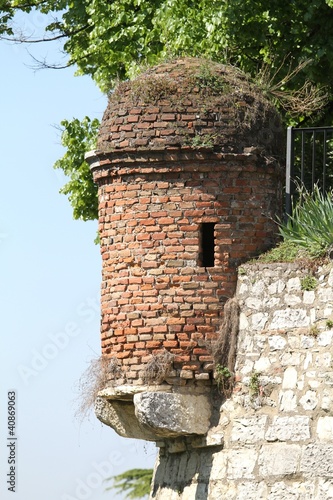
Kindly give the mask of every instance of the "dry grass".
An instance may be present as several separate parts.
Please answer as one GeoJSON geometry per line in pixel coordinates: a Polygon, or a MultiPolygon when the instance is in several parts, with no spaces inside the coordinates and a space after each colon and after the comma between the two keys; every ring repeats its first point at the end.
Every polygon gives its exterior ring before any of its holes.
{"type": "Polygon", "coordinates": [[[153,354],[151,358],[144,368],[142,374],[142,378],[145,384],[160,384],[166,379],[172,368],[174,357],[174,355],[169,352],[165,350],[164,352],[157,354],[153,354]]]}
{"type": "Polygon", "coordinates": [[[83,420],[87,418],[90,412],[94,407],[95,401],[99,392],[106,387],[112,385],[113,382],[122,376],[122,371],[116,358],[107,358],[106,356],[102,356],[91,360],[88,367],[81,376],[77,384],[77,409],[74,415],[81,420],[83,420]]]}
{"type": "Polygon", "coordinates": [[[218,340],[211,345],[212,355],[213,355],[215,368],[219,367],[219,371],[231,374],[225,380],[221,381],[225,395],[230,395],[234,380],[234,372],[237,350],[237,343],[239,328],[239,305],[236,298],[231,298],[226,303],[224,307],[224,319],[218,340]]]}
{"type": "Polygon", "coordinates": [[[286,75],[285,74],[281,80],[280,73],[286,66],[286,60],[284,59],[279,67],[272,73],[271,65],[263,65],[257,77],[257,83],[267,97],[273,102],[277,102],[280,107],[290,114],[291,117],[299,118],[300,114],[307,116],[317,112],[327,105],[329,98],[327,88],[318,88],[309,81],[307,79],[299,89],[288,90],[286,86],[289,82],[294,80],[297,76],[312,60],[307,60],[303,61],[294,68],[290,68],[286,75]]]}

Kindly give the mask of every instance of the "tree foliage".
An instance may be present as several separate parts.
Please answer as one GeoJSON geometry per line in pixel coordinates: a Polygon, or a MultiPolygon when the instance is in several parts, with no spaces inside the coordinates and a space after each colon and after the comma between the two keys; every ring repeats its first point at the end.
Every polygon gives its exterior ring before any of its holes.
{"type": "Polygon", "coordinates": [[[132,499],[136,499],[143,498],[149,495],[150,489],[153,473],[153,469],[131,469],[119,475],[113,477],[113,485],[107,488],[107,490],[115,489],[118,490],[118,493],[123,492],[127,492],[126,498],[132,499]]]}
{"type": "Polygon", "coordinates": [[[64,37],[64,51],[69,55],[68,64],[77,64],[79,74],[90,74],[104,91],[113,86],[115,79],[131,77],[138,66],[143,63],[151,65],[166,57],[180,55],[205,56],[221,62],[229,62],[237,65],[254,76],[264,64],[270,65],[273,75],[276,71],[280,80],[303,60],[312,60],[290,85],[299,87],[306,78],[319,85],[332,85],[333,57],[333,0],[315,0],[311,2],[274,0],[267,2],[263,0],[196,0],[116,0],[109,2],[98,0],[0,0],[1,32],[16,37],[11,23],[16,11],[30,12],[34,10],[51,17],[46,29],[45,38],[64,37]]]}
{"type": "Polygon", "coordinates": [[[85,153],[95,147],[97,134],[99,127],[99,120],[95,119],[91,120],[87,115],[81,122],[77,118],[70,121],[64,119],[61,123],[63,130],[61,140],[62,144],[66,149],[65,155],[55,163],[54,168],[63,170],[64,174],[71,179],[59,191],[67,196],[73,208],[73,217],[84,221],[96,219],[98,210],[97,187],[93,182],[91,173],[88,165],[84,158],[85,153]]]}
{"type": "MultiPolygon", "coordinates": [[[[35,40],[27,34],[14,31],[15,12],[36,12],[44,14],[47,20],[45,32],[39,41],[63,39],[63,48],[68,57],[66,65],[76,65],[77,74],[90,75],[104,93],[112,89],[118,79],[131,78],[141,65],[153,65],[166,58],[185,55],[192,56],[205,56],[219,62],[230,63],[238,66],[258,81],[266,93],[283,112],[288,124],[331,124],[333,117],[333,0],[291,0],[287,2],[282,0],[187,0],[67,0],[0,0],[0,37],[30,43],[35,40]],[[322,97],[324,91],[327,95],[326,103],[322,97]],[[311,93],[315,87],[318,93],[311,93]]],[[[56,164],[72,176],[74,164],[81,167],[81,174],[88,175],[80,163],[72,162],[75,147],[87,146],[90,138],[73,146],[75,128],[78,124],[75,120],[72,126],[67,122],[63,143],[71,142],[71,152],[56,164]]],[[[81,204],[81,196],[87,196],[87,205],[91,204],[90,190],[83,189],[84,179],[80,185],[75,174],[75,183],[64,188],[70,194],[72,204],[79,203],[73,216],[86,219],[87,215],[81,204]],[[76,186],[81,189],[76,193],[76,186]]],[[[41,62],[41,66],[58,67],[57,63],[41,62]]]]}

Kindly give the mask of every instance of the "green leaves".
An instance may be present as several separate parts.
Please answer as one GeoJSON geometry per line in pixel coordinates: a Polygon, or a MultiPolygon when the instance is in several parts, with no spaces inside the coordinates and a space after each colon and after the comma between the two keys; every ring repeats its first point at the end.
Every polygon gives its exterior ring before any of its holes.
{"type": "Polygon", "coordinates": [[[298,191],[299,196],[297,201],[294,206],[292,216],[290,216],[286,224],[280,223],[279,230],[285,241],[293,244],[305,249],[308,254],[313,258],[324,256],[333,244],[333,191],[323,194],[320,190],[318,186],[315,186],[313,192],[311,193],[300,187],[298,191]]]}
{"type": "MultiPolygon", "coordinates": [[[[205,56],[220,62],[229,62],[240,67],[255,77],[264,64],[271,70],[273,86],[281,81],[305,60],[312,60],[285,85],[282,91],[298,92],[307,80],[320,87],[327,85],[330,95],[333,102],[333,0],[314,0],[309,3],[299,0],[288,2],[280,0],[265,1],[261,0],[234,0],[230,3],[223,0],[127,0],[115,0],[108,2],[100,0],[33,0],[27,2],[0,0],[0,33],[11,33],[10,22],[17,10],[28,11],[33,8],[44,14],[58,15],[45,28],[52,35],[63,35],[65,51],[68,55],[68,63],[77,65],[77,74],[89,74],[104,92],[113,88],[117,80],[133,77],[141,64],[150,65],[169,57],[188,55],[195,56],[205,56]]],[[[318,113],[311,111],[303,119],[319,120],[324,118],[318,113]]],[[[327,122],[333,118],[330,104],[327,104],[327,122]]]]}
{"type": "MultiPolygon", "coordinates": [[[[0,0],[0,37],[14,37],[12,22],[16,12],[38,12],[46,15],[46,39],[59,38],[64,42],[63,48],[68,57],[67,64],[76,66],[78,74],[90,75],[104,93],[110,91],[118,80],[134,77],[141,65],[153,65],[166,58],[185,55],[207,57],[216,61],[237,65],[255,79],[268,72],[266,88],[262,88],[284,115],[286,123],[296,126],[300,124],[330,124],[333,120],[333,0],[295,0],[288,2],[281,0],[232,0],[114,0],[105,2],[101,0],[30,0],[26,2],[18,0],[0,0]],[[314,86],[319,89],[318,93],[312,90],[314,86]]],[[[83,159],[83,155],[97,130],[96,122],[86,118],[81,122],[74,120],[61,123],[65,128],[62,140],[68,151],[56,164],[55,168],[61,168],[71,178],[61,191],[69,197],[74,209],[74,217],[86,220],[96,217],[97,202],[95,198],[96,188],[93,184],[89,170],[83,159]]],[[[18,29],[17,39],[25,39],[18,29]]]]}
{"type": "Polygon", "coordinates": [[[145,497],[149,495],[150,491],[150,487],[152,479],[153,473],[153,469],[131,469],[119,475],[113,477],[114,482],[113,486],[107,488],[107,490],[116,489],[120,492],[127,492],[126,498],[132,499],[136,499],[145,497]]]}
{"type": "Polygon", "coordinates": [[[61,123],[63,130],[61,140],[62,144],[67,150],[63,157],[54,164],[54,168],[61,169],[66,176],[70,177],[70,179],[59,192],[68,196],[68,198],[73,208],[73,215],[74,219],[80,219],[85,221],[97,219],[98,213],[97,187],[94,183],[89,167],[84,158],[85,153],[95,148],[97,134],[100,124],[98,119],[91,120],[89,117],[85,117],[81,122],[77,118],[70,121],[64,119],[61,123]]]}

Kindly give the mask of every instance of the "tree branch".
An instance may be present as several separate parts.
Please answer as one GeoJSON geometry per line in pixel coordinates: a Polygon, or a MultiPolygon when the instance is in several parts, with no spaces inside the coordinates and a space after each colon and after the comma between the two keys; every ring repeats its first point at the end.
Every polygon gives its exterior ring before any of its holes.
{"type": "Polygon", "coordinates": [[[94,51],[74,60],[71,60],[67,62],[67,63],[63,65],[59,64],[54,64],[54,65],[46,63],[46,59],[42,60],[40,60],[35,57],[28,51],[28,52],[30,56],[37,64],[36,66],[31,66],[27,65],[27,67],[36,71],[44,69],[64,69],[68,68],[89,57],[95,53],[97,51],[94,51]]]}
{"type": "Polygon", "coordinates": [[[68,38],[73,36],[91,27],[89,24],[87,24],[83,26],[82,27],[72,31],[67,31],[55,36],[46,38],[45,37],[38,39],[30,39],[28,36],[24,37],[23,35],[18,38],[11,36],[13,37],[8,37],[0,35],[0,39],[16,43],[30,43],[28,44],[47,42],[58,40],[64,38],[68,38]]]}

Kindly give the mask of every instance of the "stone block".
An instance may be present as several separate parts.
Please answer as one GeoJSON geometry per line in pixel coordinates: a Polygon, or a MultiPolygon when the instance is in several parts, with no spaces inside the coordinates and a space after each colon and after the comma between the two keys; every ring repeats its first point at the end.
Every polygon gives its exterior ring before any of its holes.
{"type": "Polygon", "coordinates": [[[287,288],[288,292],[293,291],[297,291],[301,290],[301,282],[299,278],[297,277],[295,278],[290,278],[287,282],[287,288]]]}
{"type": "Polygon", "coordinates": [[[333,331],[331,330],[326,330],[328,331],[321,332],[318,337],[318,345],[325,347],[326,346],[330,345],[332,342],[333,335],[333,331]]]}
{"type": "Polygon", "coordinates": [[[273,295],[282,293],[286,286],[284,281],[280,279],[272,283],[267,287],[268,293],[273,295]]]}
{"type": "Polygon", "coordinates": [[[262,280],[258,280],[253,284],[251,294],[252,295],[255,297],[259,297],[263,295],[266,287],[265,282],[262,280]]]}
{"type": "Polygon", "coordinates": [[[111,427],[122,437],[135,438],[151,441],[157,440],[155,434],[148,429],[143,428],[138,421],[135,415],[134,406],[131,401],[120,401],[116,400],[110,401],[101,397],[97,397],[95,404],[95,413],[98,419],[103,423],[111,427]]]}
{"type": "Polygon", "coordinates": [[[268,498],[268,488],[264,481],[259,482],[246,482],[238,484],[237,495],[237,500],[263,500],[268,498]]]}
{"type": "Polygon", "coordinates": [[[300,472],[304,473],[307,477],[312,477],[333,478],[333,444],[322,444],[314,443],[306,446],[303,450],[300,466],[300,472]]]}
{"type": "Polygon", "coordinates": [[[303,303],[309,305],[313,304],[313,303],[315,299],[315,292],[313,291],[304,291],[303,294],[303,303]]]}
{"type": "Polygon", "coordinates": [[[329,289],[323,289],[319,290],[318,294],[319,298],[320,301],[326,303],[333,302],[333,291],[330,287],[329,289]]]}
{"type": "Polygon", "coordinates": [[[301,303],[301,299],[299,296],[292,294],[286,294],[284,297],[284,301],[287,306],[293,306],[301,303]]]}
{"type": "Polygon", "coordinates": [[[280,391],[279,396],[279,405],[280,411],[284,411],[289,412],[295,411],[297,407],[297,398],[295,393],[291,390],[288,390],[284,391],[280,391]]]}
{"type": "Polygon", "coordinates": [[[295,389],[297,384],[297,379],[298,375],[297,374],[297,370],[293,367],[289,366],[291,367],[287,367],[284,373],[283,377],[282,388],[285,389],[295,389]]]}
{"type": "Polygon", "coordinates": [[[317,424],[317,434],[320,441],[328,441],[333,442],[333,417],[327,416],[323,416],[325,417],[319,417],[317,424]]]}
{"type": "Polygon", "coordinates": [[[333,497],[333,480],[330,480],[319,478],[318,482],[317,493],[317,498],[321,500],[332,499],[333,497]]]}
{"type": "Polygon", "coordinates": [[[259,473],[261,477],[277,476],[293,474],[297,471],[301,454],[301,446],[294,444],[275,443],[273,444],[264,445],[261,450],[259,457],[259,473]]]}
{"type": "Polygon", "coordinates": [[[248,328],[249,324],[248,320],[245,314],[242,312],[241,314],[240,312],[239,323],[239,327],[240,331],[242,330],[246,330],[248,328]]]}
{"type": "Polygon", "coordinates": [[[271,364],[270,359],[267,357],[261,357],[254,363],[254,367],[255,371],[259,373],[266,372],[269,368],[271,364]]]}
{"type": "Polygon", "coordinates": [[[134,395],[135,414],[141,426],[160,437],[175,437],[185,435],[197,434],[202,435],[207,433],[210,424],[211,408],[208,398],[203,395],[194,395],[170,393],[152,392],[145,392],[134,395]]]}
{"type": "Polygon", "coordinates": [[[294,500],[298,499],[303,500],[313,500],[315,497],[315,484],[311,481],[306,481],[298,482],[300,481],[286,482],[280,481],[273,484],[269,496],[265,497],[271,500],[294,500]]]}
{"type": "Polygon", "coordinates": [[[330,411],[333,407],[333,390],[331,390],[325,389],[322,394],[321,408],[326,411],[330,411]]]}
{"type": "Polygon", "coordinates": [[[264,329],[268,320],[268,313],[256,313],[252,315],[252,329],[256,331],[259,331],[264,329]]]}
{"type": "Polygon", "coordinates": [[[325,384],[331,386],[333,385],[333,373],[332,371],[330,372],[326,372],[324,376],[325,384]]]}
{"type": "Polygon", "coordinates": [[[329,368],[331,367],[332,359],[332,354],[329,352],[325,352],[318,354],[315,358],[315,366],[321,368],[321,369],[325,368],[329,368]]]}
{"type": "Polygon", "coordinates": [[[287,416],[285,417],[275,416],[272,424],[267,431],[264,438],[268,441],[296,441],[305,440],[310,438],[310,418],[307,416],[287,416]]]}
{"type": "Polygon", "coordinates": [[[193,371],[189,370],[184,370],[183,368],[180,373],[180,377],[184,379],[191,379],[195,376],[194,375],[193,371]]]}
{"type": "Polygon", "coordinates": [[[281,350],[285,348],[287,342],[286,342],[285,338],[279,335],[273,335],[268,337],[268,341],[270,348],[271,351],[281,350]]]}
{"type": "Polygon", "coordinates": [[[301,354],[298,352],[284,352],[281,357],[280,361],[282,366],[289,366],[287,365],[295,366],[299,366],[299,365],[301,361],[301,354]]]}
{"type": "Polygon", "coordinates": [[[290,309],[286,309],[278,310],[273,313],[273,318],[271,323],[268,329],[275,330],[279,330],[287,328],[297,328],[302,327],[309,326],[310,320],[305,309],[290,309]]]}
{"type": "Polygon", "coordinates": [[[301,336],[301,340],[300,342],[301,348],[306,349],[312,348],[314,345],[314,339],[315,338],[311,337],[304,335],[303,335],[301,336]]]}
{"type": "Polygon", "coordinates": [[[256,464],[257,458],[257,454],[254,449],[240,448],[242,449],[234,449],[228,450],[227,455],[228,459],[227,472],[227,479],[251,479],[255,478],[254,471],[256,464]]]}
{"type": "Polygon", "coordinates": [[[259,299],[255,297],[251,297],[251,296],[245,300],[245,304],[249,309],[253,309],[257,311],[261,309],[262,305],[262,300],[259,299]]]}
{"type": "Polygon", "coordinates": [[[318,404],[318,400],[317,395],[315,391],[307,391],[305,395],[301,398],[299,402],[301,406],[302,406],[304,410],[310,411],[314,410],[317,406],[318,404]]]}
{"type": "Polygon", "coordinates": [[[231,433],[231,441],[235,442],[252,443],[259,441],[264,439],[266,422],[268,417],[265,415],[257,415],[259,416],[236,418],[233,421],[233,425],[231,433]]]}
{"type": "Polygon", "coordinates": [[[312,365],[313,361],[313,357],[312,352],[307,352],[307,353],[304,360],[304,365],[303,363],[304,370],[306,370],[312,365]]]}

